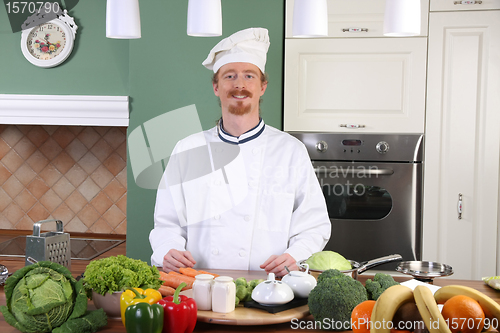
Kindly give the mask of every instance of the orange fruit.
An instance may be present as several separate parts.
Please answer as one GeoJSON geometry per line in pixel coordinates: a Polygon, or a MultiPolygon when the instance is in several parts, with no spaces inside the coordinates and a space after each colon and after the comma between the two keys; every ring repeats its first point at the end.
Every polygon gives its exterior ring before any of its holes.
{"type": "Polygon", "coordinates": [[[446,301],[443,306],[442,314],[452,333],[479,333],[483,330],[485,316],[484,312],[478,302],[468,296],[460,295],[456,295],[446,301]]]}
{"type": "Polygon", "coordinates": [[[362,302],[356,306],[353,310],[351,314],[351,321],[352,325],[351,328],[354,333],[370,333],[370,323],[372,311],[375,304],[375,300],[368,300],[362,302]]]}

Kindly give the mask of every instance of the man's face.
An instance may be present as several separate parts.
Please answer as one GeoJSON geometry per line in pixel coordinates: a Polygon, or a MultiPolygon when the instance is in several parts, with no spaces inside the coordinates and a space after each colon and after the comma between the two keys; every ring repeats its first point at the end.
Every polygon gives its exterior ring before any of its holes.
{"type": "Polygon", "coordinates": [[[261,78],[261,70],[256,66],[249,63],[230,63],[221,67],[218,72],[218,83],[213,85],[215,95],[220,98],[222,110],[235,115],[242,115],[250,113],[254,113],[258,114],[259,110],[259,99],[264,93],[267,87],[267,82],[262,85],[261,78]]]}

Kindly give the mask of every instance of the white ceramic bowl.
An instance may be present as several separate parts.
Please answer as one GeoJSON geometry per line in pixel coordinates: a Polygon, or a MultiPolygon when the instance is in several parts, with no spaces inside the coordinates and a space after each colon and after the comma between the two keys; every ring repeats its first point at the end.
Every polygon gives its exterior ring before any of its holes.
{"type": "Polygon", "coordinates": [[[259,284],[253,289],[251,297],[255,301],[261,304],[266,305],[273,305],[284,304],[289,302],[294,299],[294,294],[291,287],[281,281],[276,281],[274,273],[269,273],[268,279],[264,281],[259,284]]]}
{"type": "Polygon", "coordinates": [[[121,318],[120,299],[122,292],[106,293],[104,296],[92,291],[92,299],[94,304],[97,309],[102,308],[108,317],[117,318],[121,318]]]}
{"type": "Polygon", "coordinates": [[[293,291],[295,297],[302,298],[307,298],[312,289],[317,285],[317,281],[315,277],[309,274],[306,269],[306,272],[298,271],[292,271],[288,274],[283,277],[282,280],[285,283],[290,286],[293,291]]]}

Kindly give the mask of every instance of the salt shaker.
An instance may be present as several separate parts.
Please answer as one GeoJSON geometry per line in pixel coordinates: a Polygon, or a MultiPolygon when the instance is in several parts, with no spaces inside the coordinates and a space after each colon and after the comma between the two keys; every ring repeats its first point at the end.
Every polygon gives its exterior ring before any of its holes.
{"type": "Polygon", "coordinates": [[[195,301],[197,305],[198,310],[212,310],[212,288],[214,276],[209,274],[197,274],[192,288],[193,292],[192,296],[195,301]]]}
{"type": "Polygon", "coordinates": [[[228,276],[220,276],[215,278],[213,287],[212,298],[212,311],[222,313],[227,313],[231,312],[235,310],[235,296],[236,288],[232,278],[228,276]]]}

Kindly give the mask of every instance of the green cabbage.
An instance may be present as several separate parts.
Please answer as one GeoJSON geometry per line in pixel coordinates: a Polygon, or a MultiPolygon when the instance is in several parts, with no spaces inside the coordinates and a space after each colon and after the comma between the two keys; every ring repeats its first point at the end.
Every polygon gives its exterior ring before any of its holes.
{"type": "MultiPolygon", "coordinates": [[[[12,276],[7,279],[4,287],[7,306],[1,306],[0,310],[8,324],[23,332],[49,332],[70,320],[74,320],[87,314],[87,298],[81,281],[76,281],[67,268],[59,264],[48,261],[41,261],[36,264],[27,266],[16,271],[12,276]]],[[[97,326],[101,327],[107,324],[107,318],[104,312],[96,314],[99,319],[97,326]]]]}
{"type": "Polygon", "coordinates": [[[335,269],[342,271],[351,269],[351,263],[341,255],[335,252],[331,251],[322,251],[313,254],[304,262],[308,264],[310,269],[318,270],[322,270],[335,269]]]}

